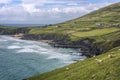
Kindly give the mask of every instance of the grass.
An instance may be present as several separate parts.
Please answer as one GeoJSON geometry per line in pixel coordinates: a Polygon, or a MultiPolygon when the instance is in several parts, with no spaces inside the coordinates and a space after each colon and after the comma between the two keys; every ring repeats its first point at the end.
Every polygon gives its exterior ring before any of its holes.
{"type": "Polygon", "coordinates": [[[109,42],[108,41],[120,40],[120,30],[118,30],[118,31],[104,35],[92,37],[96,40],[96,43],[100,42],[104,42],[102,41],[107,42],[105,41],[109,42]]]}
{"type": "Polygon", "coordinates": [[[101,29],[97,29],[88,31],[80,32],[75,32],[71,34],[72,36],[71,37],[74,41],[74,38],[78,38],[79,40],[79,38],[88,37],[98,36],[105,35],[110,33],[115,32],[119,30],[120,30],[120,28],[103,28],[101,29]]]}
{"type": "Polygon", "coordinates": [[[120,69],[120,47],[116,47],[118,48],[115,48],[106,53],[101,55],[94,58],[87,59],[83,61],[77,62],[72,64],[59,69],[57,69],[53,71],[49,72],[39,75],[26,79],[29,80],[119,80],[120,78],[120,71],[119,73],[120,69]],[[98,59],[99,59],[104,61],[100,63],[95,60],[98,59]],[[113,55],[113,58],[109,58],[108,55],[111,54],[113,55]],[[66,68],[69,68],[67,71],[66,68]]]}

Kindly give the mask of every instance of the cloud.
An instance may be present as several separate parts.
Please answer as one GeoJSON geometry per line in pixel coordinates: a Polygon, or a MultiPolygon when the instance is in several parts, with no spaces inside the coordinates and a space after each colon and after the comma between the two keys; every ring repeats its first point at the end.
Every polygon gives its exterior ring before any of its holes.
{"type": "Polygon", "coordinates": [[[12,2],[12,0],[0,0],[0,4],[6,4],[12,2]]]}
{"type": "MultiPolygon", "coordinates": [[[[38,24],[46,24],[62,22],[68,20],[79,17],[92,11],[98,9],[107,5],[112,4],[107,2],[101,3],[86,3],[86,0],[84,4],[83,1],[84,0],[79,1],[81,0],[70,0],[72,1],[64,0],[48,0],[50,1],[46,0],[39,0],[33,1],[35,0],[21,0],[21,3],[17,4],[14,4],[14,3],[0,7],[0,23],[21,23],[26,24],[24,23],[29,24],[29,23],[38,24]],[[80,2],[77,2],[78,1],[80,2]]],[[[6,0],[6,3],[10,3],[11,2],[10,0],[6,0]]]]}

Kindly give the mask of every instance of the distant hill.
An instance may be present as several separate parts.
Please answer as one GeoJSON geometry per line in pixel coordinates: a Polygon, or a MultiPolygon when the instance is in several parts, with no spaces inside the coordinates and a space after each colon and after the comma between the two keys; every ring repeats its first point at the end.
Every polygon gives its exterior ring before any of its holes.
{"type": "Polygon", "coordinates": [[[11,27],[34,27],[41,26],[45,26],[45,24],[2,24],[0,25],[11,27]]]}

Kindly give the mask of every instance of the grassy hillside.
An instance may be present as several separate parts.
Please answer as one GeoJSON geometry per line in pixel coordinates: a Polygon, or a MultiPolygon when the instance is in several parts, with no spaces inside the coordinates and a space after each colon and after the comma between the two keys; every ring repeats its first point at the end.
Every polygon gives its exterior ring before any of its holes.
{"type": "Polygon", "coordinates": [[[30,29],[29,34],[47,34],[45,33],[53,34],[53,33],[55,34],[60,33],[69,35],[71,38],[71,40],[74,40],[79,38],[80,39],[82,37],[88,37],[95,36],[106,35],[106,34],[114,32],[120,30],[120,29],[116,28],[116,27],[120,27],[120,16],[119,11],[120,13],[120,3],[116,3],[116,4],[111,5],[107,7],[97,10],[86,15],[76,19],[68,21],[63,23],[51,25],[44,28],[31,28],[31,31],[30,29]],[[115,27],[113,28],[108,28],[110,27],[115,27]],[[104,28],[104,30],[102,29],[100,28],[104,28]],[[75,38],[76,37],[78,38],[75,38]]]}
{"type": "Polygon", "coordinates": [[[26,79],[29,80],[119,80],[120,78],[120,71],[119,73],[120,69],[120,47],[117,47],[102,55],[92,58],[82,61],[74,63],[68,66],[62,67],[64,68],[57,69],[53,71],[39,75],[26,79]],[[102,62],[97,61],[97,59],[100,60],[102,60],[102,62]],[[112,55],[112,58],[109,57],[109,55],[112,55]]]}
{"type": "Polygon", "coordinates": [[[110,33],[115,32],[120,30],[120,28],[103,28],[101,29],[96,29],[88,31],[81,32],[79,31],[80,32],[75,32],[71,34],[72,36],[71,37],[72,39],[76,38],[80,39],[79,38],[87,37],[100,36],[105,35],[110,33]]]}
{"type": "MultiPolygon", "coordinates": [[[[83,61],[77,62],[59,69],[39,75],[26,79],[29,80],[120,80],[120,57],[120,3],[117,3],[95,11],[76,19],[72,20],[62,23],[48,26],[44,28],[31,28],[31,31],[30,29],[29,34],[37,35],[42,34],[61,34],[68,35],[69,37],[68,41],[65,43],[69,42],[79,42],[83,39],[89,38],[90,39],[95,40],[90,44],[94,45],[93,44],[96,46],[91,48],[94,50],[98,48],[101,50],[102,49],[104,53],[96,57],[90,58],[83,61]],[[105,53],[104,51],[105,49],[105,53]]],[[[78,44],[80,43],[76,43],[78,44]]]]}
{"type": "MultiPolygon", "coordinates": [[[[92,12],[79,18],[62,23],[58,24],[50,25],[44,28],[38,28],[40,27],[35,28],[31,28],[29,32],[29,34],[36,35],[41,35],[42,33],[42,36],[47,35],[47,38],[50,34],[50,36],[54,34],[54,35],[58,35],[59,37],[59,34],[66,35],[68,35],[68,37],[66,37],[70,39],[64,39],[66,41],[62,41],[62,43],[71,43],[79,41],[86,38],[94,39],[94,43],[97,44],[98,44],[102,47],[109,46],[110,43],[110,48],[108,47],[110,49],[113,47],[112,42],[115,46],[116,45],[116,41],[119,41],[120,39],[120,13],[119,15],[120,9],[120,3],[117,3],[100,9],[92,12]]],[[[56,39],[59,40],[59,39],[60,38],[56,39]]],[[[45,37],[44,39],[46,39],[45,37]]],[[[60,40],[62,40],[61,38],[60,40]]],[[[120,46],[120,43],[119,44],[120,46]]]]}

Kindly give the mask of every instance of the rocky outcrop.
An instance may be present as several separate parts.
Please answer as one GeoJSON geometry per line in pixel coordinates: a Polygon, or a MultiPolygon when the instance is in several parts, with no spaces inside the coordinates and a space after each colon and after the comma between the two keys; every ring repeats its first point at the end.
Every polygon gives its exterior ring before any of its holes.
{"type": "Polygon", "coordinates": [[[57,34],[54,33],[50,34],[25,34],[23,38],[21,39],[32,40],[53,40],[55,42],[63,41],[65,41],[63,42],[68,41],[68,36],[63,34],[57,34]]]}
{"type": "Polygon", "coordinates": [[[69,36],[68,35],[60,34],[42,34],[36,35],[32,34],[28,34],[24,36],[23,39],[32,40],[50,40],[54,41],[49,43],[49,44],[54,47],[58,47],[69,48],[81,48],[82,50],[82,54],[88,56],[86,57],[90,57],[102,54],[102,53],[106,52],[112,48],[115,47],[119,46],[120,40],[105,42],[95,43],[95,39],[89,38],[83,38],[76,41],[71,41],[69,36]]]}
{"type": "Polygon", "coordinates": [[[60,34],[41,34],[37,35],[33,34],[26,34],[28,35],[23,35],[25,36],[21,39],[32,40],[52,40],[53,42],[54,43],[49,43],[51,46],[56,47],[71,48],[81,48],[82,50],[83,55],[86,55],[88,57],[92,57],[92,56],[101,54],[104,50],[97,45],[98,44],[94,44],[92,43],[96,40],[88,38],[81,39],[77,41],[70,41],[70,39],[68,35],[60,34]]]}

